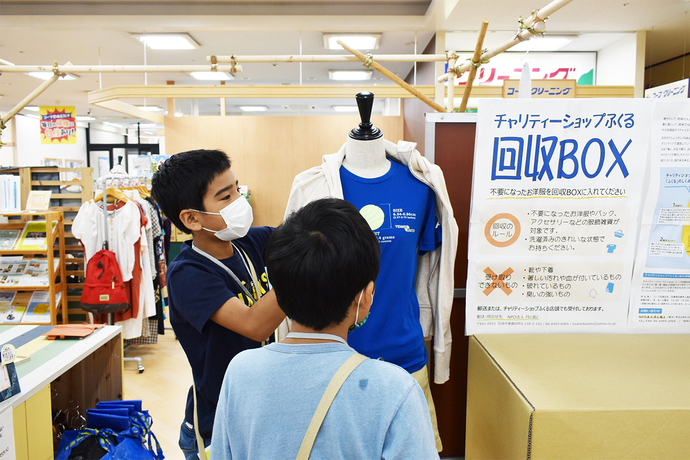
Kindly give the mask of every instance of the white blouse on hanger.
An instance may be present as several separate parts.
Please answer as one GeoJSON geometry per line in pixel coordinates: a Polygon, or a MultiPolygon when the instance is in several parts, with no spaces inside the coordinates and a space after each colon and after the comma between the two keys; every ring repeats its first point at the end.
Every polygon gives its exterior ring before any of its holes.
{"type": "MultiPolygon", "coordinates": [[[[131,280],[135,260],[134,245],[140,238],[141,215],[138,206],[133,201],[127,201],[122,208],[108,213],[108,249],[115,253],[125,282],[131,280]]],[[[72,225],[72,233],[83,243],[85,250],[85,266],[95,253],[102,249],[104,238],[104,224],[103,209],[95,201],[91,200],[82,205],[72,225]]]]}

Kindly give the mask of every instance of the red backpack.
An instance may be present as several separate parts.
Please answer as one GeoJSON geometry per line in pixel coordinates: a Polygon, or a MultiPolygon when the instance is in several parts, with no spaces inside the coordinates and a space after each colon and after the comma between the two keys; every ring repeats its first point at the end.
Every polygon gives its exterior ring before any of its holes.
{"type": "Polygon", "coordinates": [[[115,253],[102,248],[87,263],[86,276],[83,288],[80,307],[85,310],[94,313],[110,313],[126,311],[131,307],[124,284],[115,253]]]}

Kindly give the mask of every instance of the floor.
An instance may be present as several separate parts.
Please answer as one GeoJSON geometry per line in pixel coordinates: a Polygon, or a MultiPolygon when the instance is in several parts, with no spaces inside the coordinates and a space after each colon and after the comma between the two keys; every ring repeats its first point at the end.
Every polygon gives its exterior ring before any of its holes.
{"type": "Polygon", "coordinates": [[[129,346],[125,351],[125,357],[137,356],[142,358],[145,370],[142,374],[138,372],[136,362],[126,361],[124,368],[124,399],[142,399],[144,409],[148,410],[154,422],[152,427],[167,460],[185,460],[178,446],[179,430],[183,415],[188,390],[192,383],[191,370],[182,349],[171,330],[166,330],[166,334],[159,336],[158,343],[154,344],[129,346]]]}

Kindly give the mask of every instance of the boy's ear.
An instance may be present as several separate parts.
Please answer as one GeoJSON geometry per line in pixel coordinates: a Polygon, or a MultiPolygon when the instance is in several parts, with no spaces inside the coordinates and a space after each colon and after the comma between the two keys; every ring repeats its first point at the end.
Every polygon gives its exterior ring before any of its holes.
{"type": "Polygon", "coordinates": [[[180,211],[179,216],[180,220],[189,230],[194,231],[198,231],[202,229],[201,223],[197,220],[195,212],[187,209],[180,211]]]}

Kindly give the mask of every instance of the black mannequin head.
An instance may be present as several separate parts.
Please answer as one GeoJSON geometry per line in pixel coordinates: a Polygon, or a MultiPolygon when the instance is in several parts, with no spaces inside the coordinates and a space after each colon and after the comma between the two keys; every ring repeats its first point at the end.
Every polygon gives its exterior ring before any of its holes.
{"type": "Polygon", "coordinates": [[[383,136],[383,134],[380,129],[374,127],[370,121],[374,98],[374,94],[370,92],[361,92],[356,94],[356,99],[360,115],[361,121],[358,127],[350,131],[349,137],[356,140],[360,140],[364,141],[377,139],[383,136]]]}

